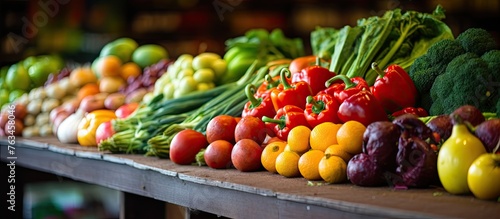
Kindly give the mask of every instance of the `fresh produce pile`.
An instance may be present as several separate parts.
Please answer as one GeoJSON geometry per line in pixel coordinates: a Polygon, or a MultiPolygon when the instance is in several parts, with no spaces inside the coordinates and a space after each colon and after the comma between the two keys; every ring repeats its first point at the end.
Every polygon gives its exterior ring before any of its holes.
{"type": "MultiPolygon", "coordinates": [[[[256,29],[249,31],[243,36],[228,40],[228,49],[239,52],[231,52],[233,57],[240,57],[241,53],[249,55],[248,51],[232,49],[241,46],[257,49],[252,54],[250,66],[239,67],[232,70],[232,61],[227,55],[222,58],[211,53],[202,53],[190,60],[188,55],[181,56],[182,60],[174,62],[168,69],[165,77],[190,78],[195,82],[194,75],[186,77],[178,71],[180,67],[183,72],[186,70],[191,71],[202,69],[220,73],[214,75],[213,88],[205,89],[190,89],[182,95],[175,95],[171,97],[170,93],[163,90],[140,106],[130,117],[113,121],[114,135],[99,144],[99,149],[114,152],[139,153],[161,157],[168,156],[172,139],[176,133],[184,129],[192,129],[204,133],[208,122],[214,117],[221,114],[240,116],[244,105],[246,103],[245,86],[260,84],[270,67],[279,67],[282,60],[296,58],[290,55],[303,54],[303,45],[284,43],[289,41],[298,42],[298,39],[291,39],[281,36],[279,41],[272,41],[271,38],[277,30],[268,33],[266,30],[256,29]],[[278,51],[294,49],[295,53],[281,53],[277,57],[278,51]],[[226,71],[218,68],[224,66],[224,60],[227,64],[226,71]],[[243,69],[243,74],[239,73],[243,69]]],[[[157,83],[168,83],[168,80],[163,78],[157,83]]]]}
{"type": "Polygon", "coordinates": [[[416,59],[409,72],[410,76],[414,82],[419,93],[419,104],[433,115],[448,114],[454,109],[463,105],[473,105],[484,111],[495,112],[500,112],[500,94],[499,90],[500,80],[500,52],[491,34],[483,29],[477,28],[471,28],[458,35],[456,39],[448,39],[437,42],[430,47],[428,52],[416,59]]]}
{"type": "Polygon", "coordinates": [[[243,35],[227,40],[225,55],[208,52],[182,55],[170,61],[166,48],[153,44],[139,45],[131,38],[121,38],[107,44],[93,63],[75,66],[56,65],[52,74],[43,73],[44,81],[31,80],[26,87],[13,87],[11,72],[27,72],[19,68],[32,61],[27,59],[9,67],[7,77],[2,76],[3,88],[7,82],[11,98],[2,99],[5,107],[15,108],[16,126],[8,122],[9,114],[3,110],[0,119],[2,135],[45,136],[53,134],[63,143],[77,143],[113,153],[126,153],[170,159],[174,164],[207,166],[214,169],[236,169],[241,172],[264,171],[290,178],[302,177],[312,186],[315,182],[324,184],[347,183],[365,187],[386,186],[401,189],[441,186],[451,194],[471,194],[480,199],[494,200],[500,198],[500,117],[500,91],[498,86],[500,75],[500,53],[491,35],[483,29],[471,28],[455,37],[444,21],[445,13],[440,5],[431,13],[391,9],[383,15],[359,19],[357,25],[340,28],[319,27],[310,33],[312,54],[305,54],[301,39],[286,37],[281,30],[250,29],[243,35]],[[21,88],[25,94],[15,94],[21,88]]]}

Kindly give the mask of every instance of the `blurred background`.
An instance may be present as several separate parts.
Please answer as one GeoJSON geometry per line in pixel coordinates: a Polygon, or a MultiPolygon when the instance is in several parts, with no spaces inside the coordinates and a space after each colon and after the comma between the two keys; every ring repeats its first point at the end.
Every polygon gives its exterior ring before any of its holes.
{"type": "Polygon", "coordinates": [[[338,28],[347,25],[355,25],[360,18],[383,14],[387,10],[398,8],[405,10],[415,10],[431,13],[439,3],[445,8],[447,17],[444,21],[451,27],[455,35],[470,27],[480,27],[490,31],[499,42],[500,26],[495,24],[500,20],[500,0],[343,0],[331,1],[309,0],[277,0],[273,1],[255,0],[43,0],[0,0],[0,66],[11,64],[27,56],[55,52],[63,54],[65,58],[80,62],[90,62],[96,57],[103,45],[112,40],[124,36],[131,37],[139,43],[157,43],[166,47],[172,58],[184,53],[194,54],[203,51],[210,51],[222,54],[224,50],[224,41],[229,38],[241,35],[250,28],[281,28],[287,36],[303,38],[307,52],[309,47],[309,34],[317,26],[338,28]]]}

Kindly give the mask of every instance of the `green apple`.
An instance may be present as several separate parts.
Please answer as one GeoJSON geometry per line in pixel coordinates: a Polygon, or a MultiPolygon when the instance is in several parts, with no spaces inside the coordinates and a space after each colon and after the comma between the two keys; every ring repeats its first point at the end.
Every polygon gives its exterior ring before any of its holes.
{"type": "Polygon", "coordinates": [[[18,89],[14,89],[16,90],[11,90],[9,94],[9,102],[12,102],[23,95],[24,93],[25,95],[26,91],[18,89]]]}
{"type": "Polygon", "coordinates": [[[131,59],[133,53],[138,46],[138,45],[133,39],[127,38],[121,38],[107,44],[102,48],[99,56],[102,57],[110,55],[113,55],[119,57],[122,61],[124,63],[129,62],[131,59]]]}
{"type": "Polygon", "coordinates": [[[6,89],[0,89],[0,107],[10,102],[9,99],[9,91],[6,89]]]}
{"type": "Polygon", "coordinates": [[[41,61],[34,64],[28,69],[28,73],[32,82],[33,82],[35,87],[38,87],[44,84],[50,74],[54,72],[57,72],[56,66],[52,65],[50,61],[41,61]]]}
{"type": "Polygon", "coordinates": [[[6,84],[5,86],[5,81],[6,77],[9,67],[10,66],[3,66],[0,70],[0,89],[7,88],[6,84]]]}
{"type": "Polygon", "coordinates": [[[467,181],[470,189],[474,196],[479,199],[490,200],[496,199],[500,197],[500,154],[487,153],[480,156],[473,162],[468,171],[467,181]]]}
{"type": "Polygon", "coordinates": [[[160,61],[160,60],[168,58],[168,54],[167,50],[163,47],[159,45],[155,44],[148,44],[140,46],[133,52],[132,57],[132,61],[139,65],[142,68],[144,68],[160,61]]]}
{"type": "Polygon", "coordinates": [[[13,90],[18,89],[27,91],[30,88],[31,80],[28,72],[21,63],[18,63],[11,65],[9,69],[5,78],[5,82],[4,82],[10,90],[13,90]]]}
{"type": "Polygon", "coordinates": [[[26,58],[25,58],[22,62],[25,69],[29,69],[33,64],[37,63],[37,57],[35,56],[30,56],[26,58]]]}

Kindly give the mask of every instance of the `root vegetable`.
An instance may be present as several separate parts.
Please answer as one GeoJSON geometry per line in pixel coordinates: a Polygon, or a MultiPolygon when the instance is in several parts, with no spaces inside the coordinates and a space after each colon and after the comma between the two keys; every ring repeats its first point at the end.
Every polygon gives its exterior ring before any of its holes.
{"type": "Polygon", "coordinates": [[[29,102],[26,107],[28,114],[37,115],[41,112],[42,106],[42,100],[40,99],[34,99],[29,102]]]}
{"type": "Polygon", "coordinates": [[[39,128],[35,126],[30,126],[32,127],[25,127],[22,133],[22,137],[27,138],[38,136],[39,136],[39,128]]]}
{"type": "Polygon", "coordinates": [[[45,112],[44,113],[40,113],[37,117],[36,115],[35,125],[37,126],[41,126],[47,124],[51,123],[50,122],[49,115],[49,113],[45,112]]]}
{"type": "Polygon", "coordinates": [[[52,128],[50,124],[45,124],[40,127],[39,135],[43,137],[49,136],[53,134],[52,132],[52,128]]]}
{"type": "Polygon", "coordinates": [[[65,89],[61,87],[59,83],[54,83],[49,85],[45,88],[46,94],[47,92],[47,97],[51,98],[60,99],[66,95],[66,91],[65,89]]]}
{"type": "Polygon", "coordinates": [[[60,105],[60,103],[59,99],[51,98],[44,100],[41,106],[41,112],[49,112],[60,105]]]}
{"type": "Polygon", "coordinates": [[[70,115],[65,119],[62,121],[57,130],[56,137],[57,135],[58,140],[63,143],[78,143],[77,132],[78,134],[78,126],[80,122],[83,118],[85,114],[85,112],[81,110],[77,110],[76,112],[70,115]]]}
{"type": "Polygon", "coordinates": [[[35,120],[36,116],[32,114],[27,114],[29,115],[25,115],[27,116],[25,117],[23,122],[25,126],[33,126],[35,124],[36,118],[35,120]]]}

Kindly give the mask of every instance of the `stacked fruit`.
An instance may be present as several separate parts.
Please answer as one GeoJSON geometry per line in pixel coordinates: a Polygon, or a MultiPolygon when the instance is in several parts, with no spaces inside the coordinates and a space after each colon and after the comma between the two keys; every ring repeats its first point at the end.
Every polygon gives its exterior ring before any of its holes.
{"type": "Polygon", "coordinates": [[[43,85],[49,77],[49,75],[59,72],[64,66],[63,62],[60,57],[51,55],[41,55],[39,56],[30,56],[10,66],[5,66],[1,69],[0,76],[0,106],[4,106],[5,104],[13,102],[17,98],[28,92],[32,89],[43,85]]]}
{"type": "Polygon", "coordinates": [[[362,149],[363,134],[366,129],[364,125],[356,121],[349,121],[343,124],[337,124],[330,122],[326,122],[319,124],[310,130],[307,126],[299,126],[295,127],[290,131],[287,141],[278,141],[268,144],[264,150],[261,161],[266,170],[273,173],[277,173],[286,177],[297,177],[301,176],[311,181],[323,180],[329,183],[341,183],[347,180],[346,170],[347,164],[353,155],[361,153],[362,149]]]}
{"type": "Polygon", "coordinates": [[[158,79],[153,92],[154,95],[162,93],[165,99],[170,99],[179,97],[195,91],[205,91],[215,87],[215,81],[226,73],[226,61],[222,59],[218,54],[206,52],[193,57],[191,54],[184,54],[178,57],[178,59],[168,67],[166,74],[158,79]]]}

